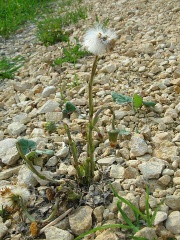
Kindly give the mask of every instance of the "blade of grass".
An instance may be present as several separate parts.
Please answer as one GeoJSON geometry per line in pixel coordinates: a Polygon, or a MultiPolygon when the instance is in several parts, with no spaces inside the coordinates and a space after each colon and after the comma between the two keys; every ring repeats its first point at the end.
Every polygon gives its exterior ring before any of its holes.
{"type": "Polygon", "coordinates": [[[151,222],[149,208],[149,189],[150,188],[146,187],[146,196],[145,201],[146,215],[147,226],[150,227],[151,227],[151,222]]]}
{"type": "Polygon", "coordinates": [[[110,186],[115,196],[120,199],[120,200],[126,204],[134,211],[138,214],[145,220],[147,219],[145,218],[147,218],[145,214],[144,214],[137,208],[129,201],[122,197],[118,195],[117,191],[115,189],[112,185],[111,183],[110,186]]]}
{"type": "Polygon", "coordinates": [[[108,224],[110,225],[105,225],[97,227],[93,229],[92,229],[89,231],[80,235],[73,240],[79,240],[83,238],[85,236],[93,233],[100,230],[111,228],[120,228],[127,229],[131,229],[131,227],[127,225],[119,224],[108,224]]]}
{"type": "Polygon", "coordinates": [[[122,216],[126,222],[130,227],[135,234],[139,229],[137,228],[136,227],[128,217],[124,211],[122,209],[120,205],[120,201],[118,201],[117,204],[118,209],[120,212],[122,216]]]}

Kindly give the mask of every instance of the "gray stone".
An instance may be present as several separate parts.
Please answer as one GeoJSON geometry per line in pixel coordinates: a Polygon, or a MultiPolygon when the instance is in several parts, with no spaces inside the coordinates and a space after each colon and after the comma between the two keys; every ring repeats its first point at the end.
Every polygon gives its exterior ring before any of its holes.
{"type": "Polygon", "coordinates": [[[94,240],[115,240],[124,239],[124,235],[121,233],[117,234],[119,233],[113,232],[115,231],[111,229],[107,229],[109,230],[106,230],[99,234],[98,235],[94,240]]]}
{"type": "Polygon", "coordinates": [[[26,91],[26,90],[31,88],[31,84],[28,82],[14,82],[13,80],[13,86],[15,90],[21,92],[22,93],[26,91]]]}
{"type": "Polygon", "coordinates": [[[116,158],[114,157],[110,157],[106,158],[103,158],[98,160],[97,163],[100,165],[108,166],[113,164],[116,160],[116,158]]]}
{"type": "Polygon", "coordinates": [[[48,86],[44,88],[42,93],[42,97],[44,98],[49,97],[50,94],[52,94],[56,93],[56,87],[54,86],[48,86]]]}
{"type": "Polygon", "coordinates": [[[19,135],[26,130],[26,126],[23,124],[18,122],[14,122],[10,124],[9,124],[7,129],[9,134],[12,136],[17,136],[19,135]]]}
{"type": "Polygon", "coordinates": [[[0,141],[3,140],[4,136],[4,132],[0,130],[0,141]]]}
{"type": "Polygon", "coordinates": [[[54,226],[49,226],[51,227],[46,228],[44,232],[45,232],[46,238],[46,239],[61,240],[72,240],[74,239],[73,235],[68,232],[68,231],[60,229],[54,226]]]}
{"type": "Polygon", "coordinates": [[[21,167],[22,166],[18,166],[18,167],[11,168],[4,170],[0,172],[0,180],[8,179],[9,178],[15,174],[17,174],[19,171],[21,167]]]}
{"type": "Polygon", "coordinates": [[[167,117],[165,116],[170,116],[174,119],[176,119],[178,117],[178,113],[177,113],[176,109],[170,108],[168,108],[165,113],[164,116],[167,117]]]}
{"type": "Polygon", "coordinates": [[[117,68],[118,67],[114,64],[110,64],[106,65],[106,66],[102,68],[102,72],[109,73],[113,73],[117,68]]]}
{"type": "Polygon", "coordinates": [[[180,234],[180,211],[175,211],[171,212],[167,219],[166,224],[166,228],[174,234],[180,234]]]}
{"type": "Polygon", "coordinates": [[[56,165],[58,162],[58,160],[56,156],[54,156],[50,158],[49,159],[45,165],[51,167],[52,166],[56,166],[56,165]]]}
{"type": "Polygon", "coordinates": [[[6,223],[0,222],[0,239],[4,239],[3,238],[8,231],[8,229],[6,225],[4,224],[6,223]]]}
{"type": "Polygon", "coordinates": [[[160,211],[159,210],[156,214],[153,224],[156,225],[157,225],[162,222],[166,220],[167,218],[167,213],[160,211]]]}
{"type": "Polygon", "coordinates": [[[143,44],[140,48],[140,51],[147,54],[153,54],[154,52],[154,47],[152,43],[147,43],[143,44]]]}
{"type": "Polygon", "coordinates": [[[22,165],[17,177],[18,183],[20,185],[25,185],[27,187],[32,186],[32,187],[36,186],[38,182],[37,181],[34,177],[33,173],[26,165],[22,165]]]}
{"type": "Polygon", "coordinates": [[[30,118],[27,113],[22,113],[15,115],[13,118],[13,122],[18,122],[24,124],[28,123],[30,120],[30,118]]]}
{"type": "Polygon", "coordinates": [[[8,149],[5,155],[1,158],[3,163],[6,165],[11,165],[15,164],[20,157],[20,156],[16,147],[16,146],[13,147],[8,149]]]}
{"type": "Polygon", "coordinates": [[[92,211],[93,211],[91,207],[87,206],[81,206],[83,207],[79,207],[73,214],[69,216],[69,221],[71,229],[74,234],[79,235],[91,229],[92,225],[92,211]]]}
{"type": "Polygon", "coordinates": [[[93,213],[95,217],[98,222],[102,222],[103,218],[104,206],[101,205],[101,206],[96,207],[93,212],[93,213]]]}
{"type": "Polygon", "coordinates": [[[136,237],[147,238],[145,239],[152,240],[157,239],[157,237],[155,229],[149,227],[145,227],[143,228],[133,235],[136,237]]]}
{"type": "Polygon", "coordinates": [[[58,157],[63,158],[67,157],[67,156],[69,153],[69,147],[63,147],[63,148],[59,150],[54,154],[58,157]]]}
{"type": "Polygon", "coordinates": [[[113,164],[111,167],[110,173],[110,177],[112,178],[116,178],[119,179],[117,178],[124,179],[124,167],[120,166],[122,165],[117,165],[113,164]]]}
{"type": "Polygon", "coordinates": [[[169,182],[170,184],[171,178],[169,175],[163,175],[162,177],[158,179],[158,183],[162,185],[163,186],[168,186],[169,182]]]}
{"type": "Polygon", "coordinates": [[[180,196],[172,195],[170,196],[166,196],[165,201],[165,203],[170,209],[175,210],[176,210],[180,211],[180,203],[179,205],[180,201],[180,196]]]}
{"type": "Polygon", "coordinates": [[[143,175],[145,179],[154,179],[152,178],[158,179],[160,175],[162,172],[162,171],[165,167],[165,162],[160,159],[156,158],[152,158],[149,162],[146,162],[141,164],[140,163],[138,167],[139,169],[143,175]]]}
{"type": "Polygon", "coordinates": [[[58,169],[57,170],[58,175],[59,174],[64,174],[62,175],[67,174],[68,170],[68,167],[65,163],[61,162],[58,169]]]}
{"type": "MultiPolygon", "coordinates": [[[[133,210],[126,204],[124,203],[122,203],[122,209],[131,221],[135,221],[135,218],[133,210]]],[[[130,193],[128,193],[124,198],[130,201],[135,207],[139,209],[139,196],[134,196],[134,194],[130,193]]],[[[120,212],[118,212],[118,217],[122,223],[126,223],[126,222],[120,212]]]]}
{"type": "Polygon", "coordinates": [[[124,115],[125,117],[127,115],[127,111],[117,110],[115,112],[116,119],[120,120],[124,118],[124,115]]]}
{"type": "Polygon", "coordinates": [[[143,138],[140,134],[134,134],[136,135],[132,136],[130,143],[130,157],[132,158],[140,156],[142,156],[146,153],[148,153],[148,146],[143,138]]]}
{"type": "Polygon", "coordinates": [[[52,100],[48,100],[39,110],[38,108],[38,114],[44,114],[42,113],[53,112],[57,107],[58,109],[59,103],[57,102],[52,100]]]}
{"type": "Polygon", "coordinates": [[[13,164],[19,159],[19,155],[17,150],[16,148],[16,144],[17,140],[13,138],[6,138],[8,139],[1,140],[0,143],[0,157],[3,163],[8,165],[12,165],[13,164]]]}
{"type": "Polygon", "coordinates": [[[47,122],[50,121],[54,122],[58,122],[62,120],[63,114],[62,112],[47,112],[45,115],[46,120],[47,122]]]}

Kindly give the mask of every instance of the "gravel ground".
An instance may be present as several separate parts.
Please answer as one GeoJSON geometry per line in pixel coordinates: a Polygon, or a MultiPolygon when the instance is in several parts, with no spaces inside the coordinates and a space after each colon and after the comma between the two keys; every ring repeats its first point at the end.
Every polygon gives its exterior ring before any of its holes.
{"type": "MultiPolygon", "coordinates": [[[[150,211],[154,211],[160,201],[164,198],[164,202],[161,206],[154,221],[153,228],[148,228],[145,224],[135,236],[154,240],[176,239],[180,240],[180,119],[180,36],[180,0],[116,0],[88,1],[84,0],[81,4],[85,6],[91,6],[87,20],[80,20],[78,24],[69,26],[67,30],[71,35],[71,43],[76,36],[82,42],[85,31],[94,25],[97,15],[101,23],[109,18],[108,26],[116,32],[119,37],[112,53],[104,56],[99,59],[93,90],[95,111],[104,106],[112,106],[116,115],[116,123],[119,129],[129,131],[129,135],[120,135],[116,148],[111,148],[107,136],[107,132],[111,127],[111,116],[108,110],[99,118],[98,127],[105,141],[100,142],[97,135],[94,136],[96,145],[95,156],[97,164],[94,182],[91,186],[79,188],[75,181],[75,168],[71,165],[72,157],[65,131],[59,127],[57,132],[50,134],[44,131],[43,124],[48,121],[54,121],[58,126],[62,126],[62,121],[66,121],[72,131],[72,136],[79,149],[79,160],[83,161],[86,155],[86,149],[83,126],[87,123],[88,115],[88,82],[94,56],[88,56],[78,60],[76,65],[65,63],[62,67],[52,66],[53,60],[62,55],[62,49],[65,43],[58,43],[52,46],[45,47],[36,37],[36,26],[30,24],[8,40],[0,42],[0,55],[13,57],[19,55],[25,57],[25,63],[11,80],[6,79],[0,82],[0,172],[0,206],[4,205],[5,188],[16,192],[20,191],[28,205],[28,209],[36,219],[45,219],[51,212],[55,202],[53,195],[57,189],[56,185],[40,179],[31,172],[20,157],[15,146],[18,139],[22,138],[31,139],[37,143],[38,149],[49,149],[54,150],[54,155],[50,157],[45,157],[35,164],[47,176],[59,179],[69,179],[75,192],[82,195],[81,199],[71,201],[67,200],[70,185],[66,184],[56,195],[59,200],[59,210],[56,217],[66,214],[63,219],[43,229],[46,223],[40,223],[41,234],[37,235],[37,239],[51,239],[72,240],[80,234],[96,226],[113,223],[125,223],[117,208],[117,198],[113,196],[109,186],[110,181],[122,197],[128,199],[141,210],[145,210],[145,191],[147,184],[150,189],[150,211]],[[142,107],[136,114],[129,104],[120,105],[114,102],[111,95],[112,91],[132,97],[135,92],[141,95],[144,101],[152,101],[156,103],[155,107],[148,108],[142,107]],[[77,106],[78,111],[71,114],[69,119],[63,119],[61,104],[62,100],[62,95],[77,106]],[[78,83],[74,80],[78,76],[78,83]]],[[[17,211],[11,214],[12,218],[4,222],[0,219],[0,239],[33,239],[29,230],[30,222],[17,211]]],[[[83,239],[94,239],[98,240],[109,239],[113,240],[122,239],[128,239],[129,232],[118,229],[99,232],[83,239]]],[[[121,206],[131,220],[135,221],[132,211],[125,205],[121,206]]]]}

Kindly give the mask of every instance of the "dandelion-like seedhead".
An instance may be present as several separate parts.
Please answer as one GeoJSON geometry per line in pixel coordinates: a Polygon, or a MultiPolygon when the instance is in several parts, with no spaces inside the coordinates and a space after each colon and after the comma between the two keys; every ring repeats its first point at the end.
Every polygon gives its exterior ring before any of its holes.
{"type": "Polygon", "coordinates": [[[115,32],[111,30],[104,28],[101,24],[100,26],[99,24],[95,26],[95,28],[90,29],[85,33],[83,45],[87,50],[95,55],[102,55],[106,53],[107,52],[112,51],[115,45],[116,39],[117,41],[117,36],[115,32]]]}
{"type": "MultiPolygon", "coordinates": [[[[15,207],[15,205],[17,206],[20,199],[24,202],[28,202],[30,196],[30,192],[25,188],[20,186],[10,186],[0,189],[0,201],[4,208],[5,207],[15,207]]],[[[1,206],[0,206],[1,209],[3,207],[1,206]]]]}

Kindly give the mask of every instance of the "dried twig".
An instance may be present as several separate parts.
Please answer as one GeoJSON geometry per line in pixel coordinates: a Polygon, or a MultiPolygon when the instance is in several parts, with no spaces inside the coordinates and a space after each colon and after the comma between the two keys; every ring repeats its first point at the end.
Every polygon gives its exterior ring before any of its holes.
{"type": "Polygon", "coordinates": [[[46,229],[47,228],[51,226],[55,225],[60,221],[66,217],[74,208],[73,207],[69,209],[64,213],[54,220],[48,224],[43,228],[40,230],[40,234],[43,233],[46,229]]]}

